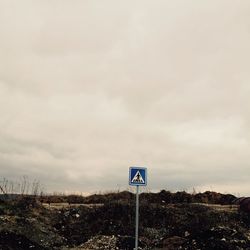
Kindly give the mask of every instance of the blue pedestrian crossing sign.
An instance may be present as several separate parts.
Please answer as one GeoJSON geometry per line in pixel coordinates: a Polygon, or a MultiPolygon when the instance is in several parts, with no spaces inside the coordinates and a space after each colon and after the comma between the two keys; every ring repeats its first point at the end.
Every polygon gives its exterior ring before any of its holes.
{"type": "Polygon", "coordinates": [[[142,167],[130,167],[129,170],[129,185],[140,186],[146,186],[147,184],[147,169],[142,167]]]}

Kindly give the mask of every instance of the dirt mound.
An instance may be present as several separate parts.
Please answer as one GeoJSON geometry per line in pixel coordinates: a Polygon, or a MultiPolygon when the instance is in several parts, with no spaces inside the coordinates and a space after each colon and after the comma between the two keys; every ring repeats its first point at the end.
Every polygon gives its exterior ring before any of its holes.
{"type": "Polygon", "coordinates": [[[180,192],[172,193],[168,191],[164,190],[163,190],[158,193],[142,193],[140,196],[140,200],[147,203],[148,202],[158,204],[164,203],[168,204],[187,203],[204,203],[215,204],[228,205],[232,204],[236,197],[230,194],[219,194],[221,193],[207,191],[203,193],[191,194],[184,191],[180,192]]]}
{"type": "Polygon", "coordinates": [[[28,250],[32,249],[37,250],[48,250],[48,248],[45,248],[30,240],[26,237],[22,235],[19,235],[15,233],[6,231],[2,231],[1,233],[0,231],[0,249],[5,250],[28,250]]]}
{"type": "Polygon", "coordinates": [[[53,249],[58,246],[64,244],[64,240],[56,231],[51,224],[54,213],[53,211],[48,211],[41,206],[38,202],[26,198],[19,200],[6,202],[0,206],[2,211],[0,218],[0,236],[1,240],[0,249],[44,249],[53,249]]]}
{"type": "MultiPolygon", "coordinates": [[[[163,190],[157,193],[141,193],[140,198],[141,202],[148,202],[158,204],[165,203],[169,204],[184,203],[204,203],[228,205],[232,204],[236,197],[230,194],[222,194],[215,192],[207,191],[203,193],[195,193],[191,194],[184,191],[175,193],[163,190]]],[[[132,203],[136,197],[133,193],[126,191],[121,192],[117,192],[104,194],[96,194],[84,197],[80,195],[60,195],[62,196],[56,195],[44,196],[39,198],[41,203],[61,203],[78,204],[82,203],[87,204],[100,204],[109,203],[114,201],[122,203],[132,203]]]]}

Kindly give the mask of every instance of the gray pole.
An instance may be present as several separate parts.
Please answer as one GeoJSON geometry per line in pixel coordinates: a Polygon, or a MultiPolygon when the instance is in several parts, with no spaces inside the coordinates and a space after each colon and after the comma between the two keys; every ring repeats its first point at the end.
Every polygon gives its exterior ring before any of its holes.
{"type": "Polygon", "coordinates": [[[136,218],[135,225],[136,223],[135,234],[135,250],[138,250],[138,235],[139,219],[139,185],[137,185],[136,188],[136,218]]]}

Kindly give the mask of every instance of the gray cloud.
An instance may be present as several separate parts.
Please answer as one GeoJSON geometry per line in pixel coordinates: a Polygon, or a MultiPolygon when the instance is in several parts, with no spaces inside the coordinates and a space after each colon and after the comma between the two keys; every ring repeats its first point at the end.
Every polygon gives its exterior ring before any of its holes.
{"type": "Polygon", "coordinates": [[[19,2],[14,0],[0,2],[0,175],[13,179],[25,175],[41,180],[49,191],[78,191],[89,192],[128,187],[128,166],[140,165],[149,167],[149,189],[156,190],[167,188],[174,190],[195,188],[200,189],[212,188],[216,191],[249,194],[249,185],[246,178],[249,174],[250,133],[248,128],[250,123],[249,102],[250,87],[249,83],[250,34],[249,1],[212,1],[176,1],[172,2],[160,1],[106,1],[102,3],[95,1],[25,1],[19,2]]]}

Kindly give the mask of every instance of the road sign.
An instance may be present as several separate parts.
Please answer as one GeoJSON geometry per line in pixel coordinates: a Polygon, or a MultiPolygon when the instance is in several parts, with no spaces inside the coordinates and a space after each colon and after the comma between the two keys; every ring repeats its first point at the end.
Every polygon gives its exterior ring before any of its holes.
{"type": "Polygon", "coordinates": [[[138,242],[139,216],[139,186],[146,186],[147,184],[147,170],[146,168],[138,167],[130,167],[129,170],[129,185],[136,186],[136,207],[135,226],[135,246],[134,250],[138,250],[138,242]]]}
{"type": "Polygon", "coordinates": [[[146,186],[147,184],[147,170],[146,168],[138,167],[130,167],[129,172],[129,185],[140,186],[146,186]]]}

